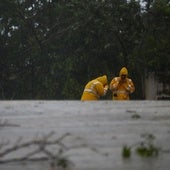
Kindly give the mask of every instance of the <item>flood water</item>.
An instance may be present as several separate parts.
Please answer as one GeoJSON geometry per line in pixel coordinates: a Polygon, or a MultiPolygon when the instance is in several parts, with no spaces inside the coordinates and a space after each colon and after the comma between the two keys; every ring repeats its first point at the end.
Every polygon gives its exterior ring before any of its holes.
{"type": "Polygon", "coordinates": [[[67,169],[74,170],[169,170],[170,168],[169,161],[170,163],[170,101],[102,101],[92,102],[70,101],[0,101],[0,170],[57,170],[61,168],[51,165],[51,161],[40,160],[46,156],[45,152],[38,152],[34,155],[34,151],[37,150],[37,145],[31,144],[26,147],[21,148],[19,147],[10,152],[9,148],[38,140],[45,140],[49,142],[49,145],[45,145],[45,150],[54,155],[61,156],[70,162],[70,163],[67,169]],[[159,150],[159,154],[157,156],[143,157],[136,153],[136,148],[139,147],[142,142],[146,144],[150,142],[159,150]],[[131,156],[127,158],[122,157],[123,146],[129,146],[131,149],[131,156]],[[20,159],[29,155],[30,160],[24,161],[20,159]],[[35,158],[40,158],[39,161],[32,160],[35,158]],[[3,151],[9,152],[2,156],[3,151]],[[59,139],[61,141],[55,143],[59,139]],[[50,144],[54,141],[54,145],[50,144]],[[10,161],[15,159],[17,161],[10,161]]]}

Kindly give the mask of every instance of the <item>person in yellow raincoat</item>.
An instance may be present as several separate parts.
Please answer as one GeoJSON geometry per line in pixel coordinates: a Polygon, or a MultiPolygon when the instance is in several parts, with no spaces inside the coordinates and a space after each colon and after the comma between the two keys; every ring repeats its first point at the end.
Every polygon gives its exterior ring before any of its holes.
{"type": "Polygon", "coordinates": [[[83,93],[81,97],[81,101],[92,100],[97,100],[102,96],[104,96],[107,92],[108,88],[108,85],[107,76],[105,75],[102,76],[88,82],[85,87],[83,93]]]}
{"type": "Polygon", "coordinates": [[[110,83],[109,88],[112,92],[113,94],[113,98],[111,99],[116,100],[128,100],[130,99],[129,95],[135,91],[135,87],[133,81],[129,78],[128,77],[128,71],[126,67],[124,67],[120,70],[119,77],[116,77],[112,79],[110,83]]]}

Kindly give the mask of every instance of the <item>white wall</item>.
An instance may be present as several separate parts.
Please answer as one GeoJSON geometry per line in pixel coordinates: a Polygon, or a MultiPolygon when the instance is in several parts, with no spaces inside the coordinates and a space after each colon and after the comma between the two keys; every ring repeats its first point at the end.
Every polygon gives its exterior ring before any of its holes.
{"type": "Polygon", "coordinates": [[[166,99],[170,99],[170,84],[166,83],[160,82],[154,73],[148,73],[148,74],[145,80],[145,99],[147,100],[151,100],[166,99]]]}
{"type": "Polygon", "coordinates": [[[148,100],[156,100],[157,98],[157,94],[158,82],[156,81],[155,74],[153,73],[149,73],[146,79],[145,80],[145,98],[148,100]]]}

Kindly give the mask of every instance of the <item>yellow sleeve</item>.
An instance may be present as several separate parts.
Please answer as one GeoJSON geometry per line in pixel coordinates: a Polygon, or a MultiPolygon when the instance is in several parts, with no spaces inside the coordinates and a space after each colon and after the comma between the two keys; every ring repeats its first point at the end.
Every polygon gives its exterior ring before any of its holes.
{"type": "Polygon", "coordinates": [[[135,91],[135,87],[133,81],[130,79],[128,79],[127,86],[126,85],[126,90],[130,92],[131,93],[133,93],[135,91]]]}
{"type": "Polygon", "coordinates": [[[111,82],[109,87],[111,91],[119,89],[118,88],[119,82],[119,78],[117,77],[115,78],[113,78],[111,82]]]}
{"type": "Polygon", "coordinates": [[[96,86],[96,91],[99,96],[104,96],[105,94],[105,92],[104,87],[102,83],[97,83],[96,86]]]}

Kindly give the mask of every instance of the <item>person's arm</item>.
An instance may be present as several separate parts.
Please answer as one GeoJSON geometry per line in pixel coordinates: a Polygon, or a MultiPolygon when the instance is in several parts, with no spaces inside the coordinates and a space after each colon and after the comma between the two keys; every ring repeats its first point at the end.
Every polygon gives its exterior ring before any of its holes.
{"type": "Polygon", "coordinates": [[[105,96],[107,92],[109,87],[110,86],[106,85],[104,87],[104,94],[105,96]]]}
{"type": "Polygon", "coordinates": [[[97,83],[95,87],[96,91],[96,92],[99,96],[103,96],[106,95],[108,88],[107,84],[106,86],[102,86],[104,85],[101,83],[97,83]]]}
{"type": "Polygon", "coordinates": [[[126,87],[125,86],[126,91],[130,92],[128,93],[133,93],[135,91],[135,87],[132,80],[130,79],[128,79],[126,87]]]}
{"type": "Polygon", "coordinates": [[[117,90],[119,86],[120,80],[117,76],[116,78],[113,78],[110,84],[110,87],[109,87],[111,91],[117,90]]]}

